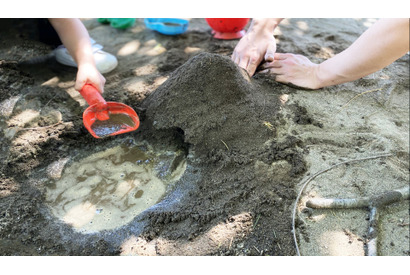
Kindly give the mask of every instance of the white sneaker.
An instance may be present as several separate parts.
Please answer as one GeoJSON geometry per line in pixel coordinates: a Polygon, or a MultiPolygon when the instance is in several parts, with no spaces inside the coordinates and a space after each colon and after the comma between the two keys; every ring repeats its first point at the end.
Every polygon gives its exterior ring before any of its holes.
{"type": "MultiPolygon", "coordinates": [[[[107,73],[115,69],[118,64],[117,58],[113,55],[102,50],[103,46],[99,45],[100,44],[95,44],[95,40],[91,39],[93,53],[97,69],[98,69],[101,74],[107,73]]],[[[57,61],[62,64],[68,66],[77,67],[76,63],[65,47],[62,45],[57,48],[54,51],[55,56],[57,61]]]]}

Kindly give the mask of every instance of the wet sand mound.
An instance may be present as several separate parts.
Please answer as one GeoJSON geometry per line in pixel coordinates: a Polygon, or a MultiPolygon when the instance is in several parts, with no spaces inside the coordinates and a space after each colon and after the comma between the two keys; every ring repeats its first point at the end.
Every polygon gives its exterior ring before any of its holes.
{"type": "MultiPolygon", "coordinates": [[[[302,142],[295,137],[283,135],[278,140],[276,128],[285,120],[280,113],[281,105],[278,97],[283,94],[283,89],[272,90],[272,86],[264,85],[255,80],[251,80],[245,72],[234,64],[230,59],[216,54],[203,53],[194,57],[174,72],[166,82],[147,98],[143,105],[146,109],[147,124],[153,124],[154,131],[175,131],[183,134],[184,140],[188,144],[190,156],[190,165],[200,172],[191,184],[197,186],[180,205],[178,210],[165,213],[153,213],[150,218],[154,228],[158,230],[164,225],[160,238],[186,238],[191,241],[204,227],[209,229],[231,217],[246,213],[246,219],[241,219],[240,226],[246,227],[249,234],[252,229],[248,223],[266,215],[264,222],[274,218],[280,231],[290,227],[290,219],[285,210],[292,204],[294,180],[307,168],[303,159],[302,142]],[[186,220],[170,226],[172,220],[186,220]]],[[[290,236],[279,239],[273,236],[267,237],[264,229],[252,233],[257,238],[267,238],[266,246],[273,247],[267,243],[279,243],[276,250],[270,248],[269,254],[294,254],[290,236]],[[282,247],[284,251],[279,251],[278,247],[282,247]]],[[[183,249],[175,254],[192,253],[183,249]]],[[[170,244],[162,240],[161,245],[166,246],[170,244]]],[[[159,234],[149,235],[150,240],[159,234]]],[[[209,248],[207,253],[213,249],[209,248]]]]}
{"type": "Polygon", "coordinates": [[[147,116],[156,129],[164,129],[177,128],[183,130],[185,137],[185,142],[194,145],[194,149],[203,152],[218,150],[247,150],[250,146],[254,150],[262,145],[272,135],[263,124],[264,120],[274,122],[280,107],[278,98],[267,100],[265,96],[267,92],[262,87],[252,83],[247,73],[238,67],[228,58],[217,54],[203,53],[194,57],[174,72],[167,81],[150,96],[144,103],[147,108],[147,116]]]}

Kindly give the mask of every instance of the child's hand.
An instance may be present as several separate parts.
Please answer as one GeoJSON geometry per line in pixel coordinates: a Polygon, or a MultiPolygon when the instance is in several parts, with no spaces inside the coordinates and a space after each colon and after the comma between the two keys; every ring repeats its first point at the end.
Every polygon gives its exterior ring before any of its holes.
{"type": "Polygon", "coordinates": [[[85,84],[90,84],[94,86],[100,93],[104,92],[105,79],[102,75],[93,64],[84,64],[78,67],[78,68],[75,86],[75,90],[80,91],[85,84]]]}

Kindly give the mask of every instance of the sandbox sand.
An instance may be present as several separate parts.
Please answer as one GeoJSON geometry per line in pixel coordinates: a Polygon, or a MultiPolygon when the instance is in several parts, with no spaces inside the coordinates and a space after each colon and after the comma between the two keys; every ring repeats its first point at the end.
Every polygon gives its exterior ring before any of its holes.
{"type": "MultiPolygon", "coordinates": [[[[293,210],[301,188],[305,187],[296,205],[295,225],[297,242],[301,255],[365,255],[368,239],[369,209],[314,209],[304,207],[309,198],[353,198],[368,197],[406,186],[409,182],[409,58],[407,54],[384,69],[357,81],[314,91],[298,89],[277,83],[269,76],[257,74],[251,79],[229,59],[238,40],[217,40],[212,37],[210,28],[204,19],[191,19],[188,31],[180,36],[166,36],[145,28],[141,18],[132,28],[120,30],[101,24],[95,19],[82,19],[90,34],[105,50],[118,56],[119,66],[106,75],[105,100],[124,103],[135,108],[141,120],[141,126],[137,131],[114,137],[94,139],[82,125],[82,113],[87,105],[74,89],[75,69],[58,64],[49,54],[50,48],[34,40],[35,33],[24,20],[1,20],[0,68],[0,255],[297,255],[292,229],[293,210]],[[48,167],[60,159],[63,168],[67,161],[87,152],[92,153],[123,144],[143,141],[158,149],[171,148],[184,152],[187,163],[186,172],[164,202],[148,210],[123,227],[94,234],[81,234],[52,215],[45,203],[48,167]],[[343,161],[364,159],[340,165],[343,161]],[[313,178],[315,173],[330,169],[313,178]]],[[[348,47],[375,20],[365,19],[286,19],[276,31],[278,52],[287,52],[305,55],[315,62],[321,62],[348,47]]],[[[409,200],[403,200],[380,209],[378,232],[378,255],[409,255],[409,200]]]]}

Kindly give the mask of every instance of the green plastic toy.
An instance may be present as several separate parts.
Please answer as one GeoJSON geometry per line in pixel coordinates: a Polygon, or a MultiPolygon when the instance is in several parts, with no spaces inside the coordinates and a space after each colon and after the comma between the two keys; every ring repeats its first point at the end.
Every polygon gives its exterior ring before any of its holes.
{"type": "Polygon", "coordinates": [[[136,20],[135,18],[98,18],[98,22],[99,22],[103,24],[110,24],[113,28],[122,29],[126,29],[133,26],[136,20]]]}

